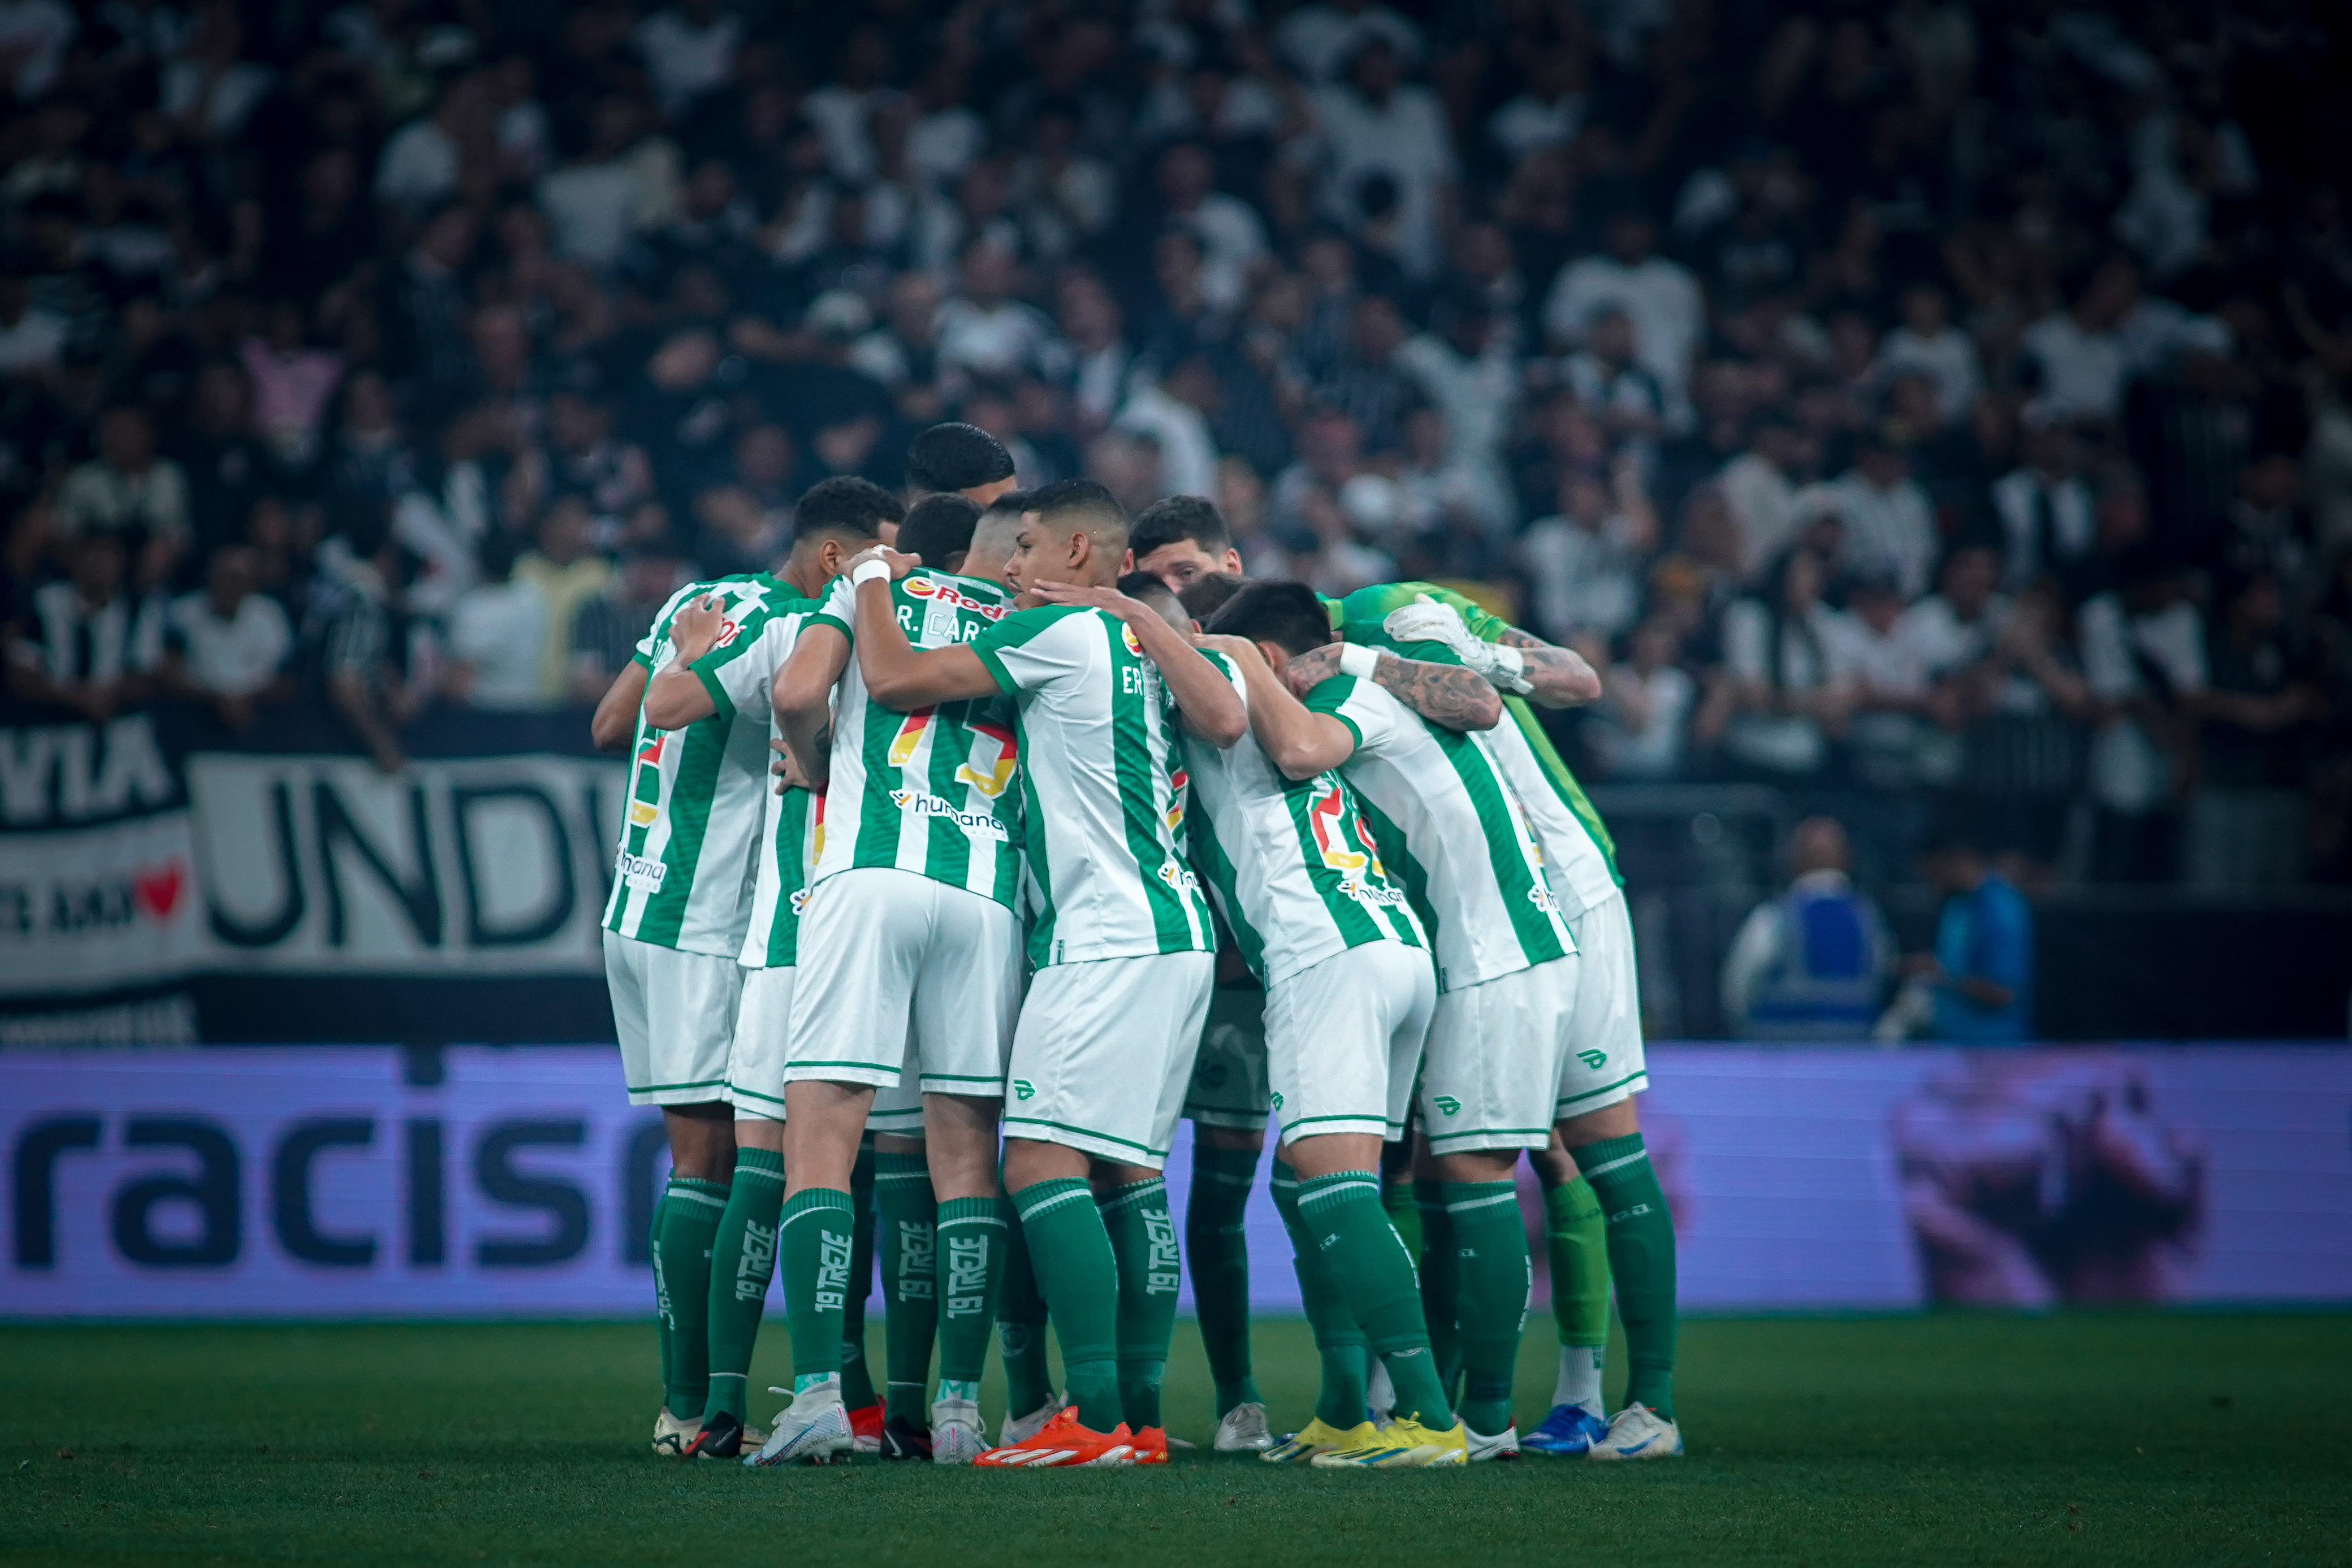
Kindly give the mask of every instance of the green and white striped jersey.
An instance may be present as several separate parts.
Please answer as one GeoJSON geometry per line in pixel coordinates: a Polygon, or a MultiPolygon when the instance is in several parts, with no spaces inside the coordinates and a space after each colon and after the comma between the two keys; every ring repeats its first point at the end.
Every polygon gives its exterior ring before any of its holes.
{"type": "MultiPolygon", "coordinates": [[[[1013,905],[1020,887],[1020,795],[1012,788],[1021,767],[1013,704],[1003,697],[953,702],[903,714],[871,700],[854,656],[835,688],[834,745],[812,885],[853,867],[896,867],[1013,905]]],[[[915,648],[929,649],[971,643],[1011,612],[1010,591],[992,582],[919,569],[889,588],[898,622],[915,648]]],[[[844,577],[813,622],[855,638],[855,587],[844,577]]]]}
{"type": "Polygon", "coordinates": [[[1185,779],[1174,699],[1131,631],[1117,618],[1088,607],[1043,607],[1007,614],[970,645],[1018,709],[1028,896],[1034,915],[1028,946],[1034,966],[1216,949],[1213,915],[1184,852],[1185,779]]]}
{"type": "Polygon", "coordinates": [[[718,643],[693,668],[719,707],[714,716],[673,732],[648,727],[640,705],[623,826],[604,926],[624,936],[671,948],[735,958],[742,947],[755,880],[755,861],[769,789],[770,705],[759,668],[773,671],[772,640],[796,635],[800,614],[814,608],[772,577],[758,574],[690,585],[673,596],[639,651],[656,674],[677,656],[668,634],[675,613],[692,598],[708,593],[724,601],[726,621],[718,643]]]}
{"type": "Polygon", "coordinates": [[[1459,989],[1564,956],[1575,950],[1524,811],[1482,735],[1455,733],[1427,723],[1385,690],[1368,681],[1338,674],[1317,685],[1305,701],[1309,709],[1339,718],[1356,737],[1357,750],[1341,770],[1362,795],[1402,836],[1406,886],[1432,911],[1439,989],[1459,989]]]}
{"type": "MultiPolygon", "coordinates": [[[[1486,742],[1520,800],[1545,857],[1547,873],[1566,914],[1570,919],[1622,893],[1622,880],[1615,865],[1613,842],[1599,814],[1543,731],[1531,706],[1520,697],[1505,696],[1506,721],[1486,734],[1486,742]]],[[[1511,626],[1463,595],[1427,582],[1406,582],[1365,588],[1333,605],[1334,625],[1345,641],[1391,650],[1402,657],[1459,664],[1459,658],[1441,643],[1396,643],[1383,630],[1387,614],[1425,597],[1456,609],[1473,633],[1489,643],[1499,641],[1511,626]]]]}
{"type": "MultiPolygon", "coordinates": [[[[810,886],[816,836],[822,818],[821,801],[805,790],[793,789],[778,795],[770,779],[763,802],[754,886],[739,963],[751,969],[795,967],[800,917],[810,886]]],[[[733,674],[723,681],[729,697],[740,704],[751,700],[743,695],[757,690],[757,708],[769,716],[770,739],[782,738],[782,727],[775,723],[771,695],[776,674],[790,658],[801,633],[818,615],[816,601],[795,600],[773,617],[765,635],[740,659],[725,667],[733,674]]],[[[727,699],[713,696],[724,712],[727,699]]]]}
{"type": "MultiPolygon", "coordinates": [[[[1198,807],[1186,821],[1192,852],[1244,959],[1268,988],[1340,951],[1384,939],[1425,951],[1428,942],[1402,883],[1384,864],[1359,794],[1336,770],[1297,782],[1281,774],[1252,735],[1223,750],[1186,737],[1190,789],[1198,807]]],[[[1246,686],[1223,655],[1210,654],[1244,695],[1246,686]]]]}

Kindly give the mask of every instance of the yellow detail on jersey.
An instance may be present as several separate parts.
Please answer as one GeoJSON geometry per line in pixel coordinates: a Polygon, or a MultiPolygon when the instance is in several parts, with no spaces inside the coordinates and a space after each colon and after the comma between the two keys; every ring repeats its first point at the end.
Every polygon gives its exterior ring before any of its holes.
{"type": "Polygon", "coordinates": [[[995,741],[996,752],[993,761],[982,766],[982,748],[976,743],[970,757],[957,770],[956,779],[991,800],[999,798],[1011,783],[1018,766],[1018,741],[1009,727],[977,722],[968,727],[976,737],[995,741]]]}
{"type": "Polygon", "coordinates": [[[912,762],[922,737],[933,718],[933,709],[923,709],[908,716],[886,752],[886,760],[892,768],[904,768],[912,762]]]}

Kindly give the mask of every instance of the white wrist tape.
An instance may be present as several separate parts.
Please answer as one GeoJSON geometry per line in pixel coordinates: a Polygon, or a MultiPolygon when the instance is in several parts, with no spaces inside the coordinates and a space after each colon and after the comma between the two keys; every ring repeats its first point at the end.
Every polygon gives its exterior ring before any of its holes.
{"type": "Polygon", "coordinates": [[[852,570],[851,579],[854,588],[870,581],[889,582],[891,576],[891,570],[887,563],[877,559],[862,562],[852,570]]]}
{"type": "Polygon", "coordinates": [[[1488,676],[1490,683],[1504,691],[1524,695],[1532,690],[1532,685],[1525,676],[1525,658],[1517,649],[1505,646],[1492,645],[1493,659],[1488,676]]]}
{"type": "Polygon", "coordinates": [[[1366,645],[1350,643],[1342,645],[1338,663],[1341,673],[1360,679],[1370,679],[1374,674],[1379,660],[1379,651],[1366,645]]]}

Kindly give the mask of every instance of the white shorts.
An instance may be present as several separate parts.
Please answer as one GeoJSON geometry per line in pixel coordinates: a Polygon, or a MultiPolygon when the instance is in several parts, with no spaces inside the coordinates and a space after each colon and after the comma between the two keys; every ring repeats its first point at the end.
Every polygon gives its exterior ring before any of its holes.
{"type": "Polygon", "coordinates": [[[1277,983],[1268,994],[1265,1010],[1266,1058],[1274,1108],[1283,1143],[1320,1134],[1363,1134],[1391,1141],[1402,1136],[1436,998],[1434,972],[1427,952],[1389,941],[1375,941],[1331,956],[1277,983]]]}
{"type": "Polygon", "coordinates": [[[1211,953],[1184,953],[1095,960],[1051,966],[1037,972],[1022,1008],[1008,1069],[1004,1134],[1080,1149],[1105,1160],[1160,1169],[1174,1138],[1213,985],[1215,960],[1211,953]]]}
{"type": "Polygon", "coordinates": [[[745,969],[727,1074],[727,1100],[735,1106],[738,1118],[782,1121],[785,1115],[783,1071],[798,968],[788,966],[745,969]]]}
{"type": "Polygon", "coordinates": [[[1633,935],[1627,904],[1622,895],[1591,907],[1569,922],[1580,956],[1577,1001],[1557,1092],[1555,1120],[1580,1116],[1617,1103],[1646,1089],[1647,1082],[1633,935]]]}
{"type": "Polygon", "coordinates": [[[784,1075],[786,1082],[814,1080],[994,1098],[1002,1095],[1006,1048],[1020,1008],[1022,961],[1019,927],[1011,911],[990,898],[893,868],[856,868],[820,883],[804,905],[800,934],[798,985],[784,1075]]]}
{"type": "Polygon", "coordinates": [[[1580,956],[1570,955],[1438,996],[1429,1032],[1419,1103],[1423,1128],[1435,1154],[1545,1147],[1549,1142],[1578,998],[1580,956]]]}
{"type": "Polygon", "coordinates": [[[603,936],[609,993],[630,1103],[669,1105],[723,1102],[743,971],[732,957],[686,952],[629,938],[608,930],[603,936]]]}
{"type": "Polygon", "coordinates": [[[1254,985],[1246,987],[1218,986],[1213,991],[1200,1045],[1182,1105],[1182,1115],[1200,1124],[1262,1132],[1268,1119],[1269,1097],[1266,1049],[1266,994],[1254,985]]]}
{"type": "MultiPolygon", "coordinates": [[[[877,1087],[866,1118],[866,1131],[919,1139],[924,1134],[923,1091],[917,1078],[906,1075],[897,1086],[877,1087]]],[[[1001,1094],[1001,1081],[997,1092],[1001,1094]]]]}

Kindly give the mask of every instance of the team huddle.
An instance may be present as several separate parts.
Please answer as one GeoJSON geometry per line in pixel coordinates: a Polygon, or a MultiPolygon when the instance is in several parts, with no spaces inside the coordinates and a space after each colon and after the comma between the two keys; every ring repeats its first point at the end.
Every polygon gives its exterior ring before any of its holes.
{"type": "Polygon", "coordinates": [[[1166,1463],[1160,1387],[1187,1266],[1220,1413],[1213,1447],[1318,1468],[1428,1468],[1537,1453],[1615,1460],[1676,1456],[1673,1222],[1643,1142],[1633,1097],[1646,1085],[1631,925],[1607,831],[1528,708],[1590,702],[1599,685],[1586,664],[1429,583],[1378,586],[1330,601],[1298,583],[1248,580],[1213,506],[1175,497],[1134,517],[1086,479],[1018,491],[1005,449],[971,425],[926,431],[908,458],[913,507],[862,479],[826,479],[803,497],[779,570],[688,585],[671,598],[596,714],[600,742],[630,741],[633,762],[604,943],[630,1101],[664,1107],[674,1166],[652,1234],[665,1385],[655,1449],[768,1467],[863,1453],[995,1469],[1166,1463]],[[1273,1179],[1323,1378],[1312,1416],[1278,1435],[1253,1379],[1243,1226],[1270,1123],[1273,1179]],[[1561,1370],[1550,1410],[1522,1437],[1511,1405],[1532,1265],[1514,1173],[1524,1151],[1541,1179],[1561,1370]],[[781,1267],[793,1364],[789,1402],[764,1428],[748,1425],[748,1369],[771,1279],[781,1267]],[[1195,1129],[1181,1244],[1161,1170],[1185,1118],[1195,1129]],[[1612,1286],[1631,1371],[1613,1416],[1601,1389],[1612,1286]],[[1007,1413],[992,1444],[978,1399],[991,1339],[1003,1361],[1007,1413]],[[865,1362],[865,1312],[878,1259],[885,1306],[882,1388],[865,1362]],[[1046,1328],[1059,1346],[1063,1389],[1051,1384],[1046,1328]]]}

